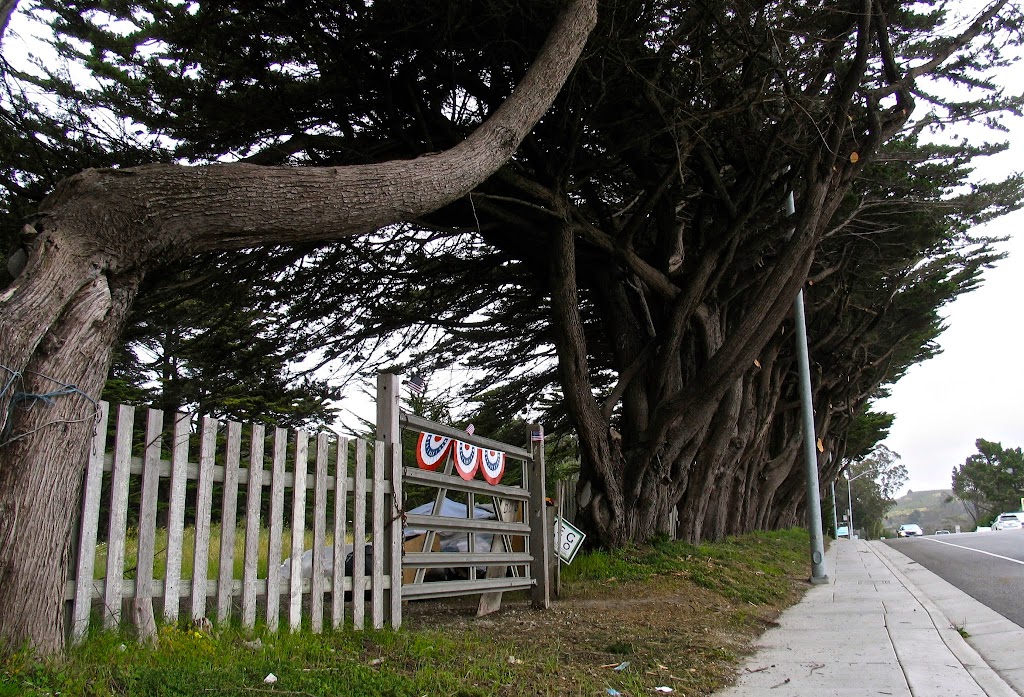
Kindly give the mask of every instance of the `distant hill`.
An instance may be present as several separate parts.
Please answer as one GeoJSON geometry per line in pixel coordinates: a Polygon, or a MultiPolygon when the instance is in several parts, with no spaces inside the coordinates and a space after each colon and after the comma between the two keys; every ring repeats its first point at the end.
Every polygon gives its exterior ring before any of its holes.
{"type": "Polygon", "coordinates": [[[932,534],[937,529],[955,530],[956,525],[960,525],[963,532],[974,530],[974,523],[964,510],[962,504],[955,500],[946,502],[952,495],[951,490],[931,490],[927,491],[911,491],[897,500],[896,505],[889,511],[885,522],[887,527],[894,530],[900,525],[907,523],[918,523],[926,534],[932,534]]]}

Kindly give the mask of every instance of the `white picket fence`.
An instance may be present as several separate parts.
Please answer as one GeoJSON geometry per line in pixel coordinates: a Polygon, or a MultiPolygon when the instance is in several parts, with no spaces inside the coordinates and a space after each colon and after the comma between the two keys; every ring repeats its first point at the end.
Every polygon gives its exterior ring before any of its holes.
{"type": "MultiPolygon", "coordinates": [[[[262,621],[273,631],[279,627],[283,603],[289,629],[298,630],[306,617],[311,631],[341,627],[347,620],[358,630],[369,620],[374,628],[401,626],[403,592],[403,480],[409,476],[422,484],[424,471],[401,465],[401,427],[449,429],[400,412],[398,375],[382,374],[378,380],[378,441],[350,440],[330,434],[242,424],[176,414],[168,425],[160,410],[147,410],[144,428],[136,428],[136,408],[118,406],[112,442],[108,444],[109,405],[102,403],[86,473],[73,578],[66,588],[71,641],[83,639],[99,604],[105,628],[119,626],[126,603],[143,635],[152,631],[157,606],[165,622],[175,622],[183,613],[193,620],[210,617],[221,623],[236,615],[247,629],[262,621]],[[124,567],[130,505],[137,505],[136,562],[132,579],[124,567]],[[108,497],[105,572],[96,579],[97,544],[103,494],[108,497]],[[219,549],[215,565],[211,561],[215,485],[219,485],[219,549]],[[186,530],[195,530],[191,550],[192,574],[183,579],[186,530]],[[307,518],[312,521],[311,569],[303,571],[307,518]],[[290,554],[282,559],[286,507],[290,509],[290,554]],[[240,579],[235,574],[236,534],[244,535],[240,579]],[[346,575],[345,558],[351,548],[353,561],[350,575],[346,575]],[[196,461],[190,462],[190,445],[198,440],[196,461]],[[164,573],[154,574],[157,557],[162,557],[164,573]],[[236,529],[243,506],[244,530],[236,529]],[[157,550],[158,517],[160,538],[167,543],[157,550]],[[334,545],[326,545],[329,529],[334,545]]],[[[469,534],[489,532],[522,535],[526,550],[513,551],[506,542],[504,553],[461,559],[468,564],[485,559],[503,573],[516,563],[525,572],[510,580],[470,578],[470,582],[423,590],[420,574],[410,579],[410,597],[429,597],[498,592],[531,587],[535,607],[548,607],[550,592],[546,563],[551,535],[544,512],[543,447],[528,451],[500,444],[523,461],[523,486],[488,490],[524,504],[530,522],[416,520],[418,525],[439,530],[456,528],[469,534]]],[[[485,485],[429,472],[440,486],[481,491],[485,485]]],[[[410,559],[410,570],[440,564],[423,551],[410,559]]],[[[494,447],[494,441],[463,436],[494,447]]]]}

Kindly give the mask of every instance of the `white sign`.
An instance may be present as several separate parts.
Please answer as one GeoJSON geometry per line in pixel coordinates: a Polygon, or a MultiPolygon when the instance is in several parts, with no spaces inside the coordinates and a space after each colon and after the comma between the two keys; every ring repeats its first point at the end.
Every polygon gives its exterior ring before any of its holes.
{"type": "Polygon", "coordinates": [[[557,552],[561,560],[570,565],[574,557],[582,545],[582,543],[586,536],[584,533],[567,521],[561,520],[556,517],[555,522],[555,541],[557,552]]]}

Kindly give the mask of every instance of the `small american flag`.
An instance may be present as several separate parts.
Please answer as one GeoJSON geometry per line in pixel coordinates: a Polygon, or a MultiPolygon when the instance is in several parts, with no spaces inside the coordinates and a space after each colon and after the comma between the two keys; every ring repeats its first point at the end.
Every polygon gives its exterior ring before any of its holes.
{"type": "Polygon", "coordinates": [[[465,432],[470,435],[473,435],[475,431],[475,426],[472,424],[470,424],[466,427],[465,432]]]}
{"type": "Polygon", "coordinates": [[[539,427],[531,431],[531,442],[543,442],[544,440],[543,427],[539,427]]]}
{"type": "Polygon", "coordinates": [[[407,386],[412,393],[420,395],[424,392],[425,386],[425,380],[419,373],[413,373],[407,382],[407,386]]]}

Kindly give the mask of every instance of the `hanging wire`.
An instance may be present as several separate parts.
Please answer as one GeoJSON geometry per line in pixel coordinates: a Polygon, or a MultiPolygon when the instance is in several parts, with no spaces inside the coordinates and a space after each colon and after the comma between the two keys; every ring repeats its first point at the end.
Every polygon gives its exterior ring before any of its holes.
{"type": "MultiPolygon", "coordinates": [[[[79,389],[76,385],[65,383],[52,377],[32,371],[28,371],[34,375],[58,385],[58,389],[42,393],[35,393],[15,391],[11,394],[11,399],[4,417],[3,425],[0,429],[0,446],[8,444],[25,437],[47,426],[57,423],[75,423],[83,421],[91,417],[85,417],[81,419],[53,421],[46,423],[31,431],[10,438],[13,425],[15,409],[22,405],[22,409],[31,409],[38,401],[48,408],[55,404],[58,397],[79,394],[98,408],[98,402],[79,389]]],[[[15,383],[24,377],[22,373],[0,363],[0,367],[11,375],[0,392],[0,398],[6,395],[15,383]]]]}

